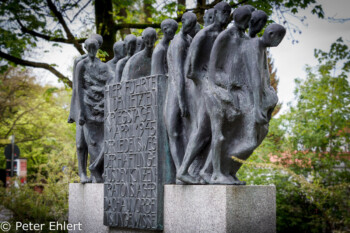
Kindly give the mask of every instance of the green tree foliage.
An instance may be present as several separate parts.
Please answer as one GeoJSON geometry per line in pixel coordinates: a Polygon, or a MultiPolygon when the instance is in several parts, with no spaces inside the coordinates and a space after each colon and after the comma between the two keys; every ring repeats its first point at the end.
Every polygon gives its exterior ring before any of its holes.
{"type": "MultiPolygon", "coordinates": [[[[51,232],[47,229],[50,221],[67,222],[68,204],[68,184],[78,180],[75,147],[75,125],[67,124],[66,120],[68,115],[70,91],[37,84],[34,77],[27,71],[12,68],[0,76],[0,138],[5,139],[10,135],[15,134],[16,142],[21,151],[21,157],[27,158],[28,164],[27,184],[18,186],[14,185],[6,189],[1,187],[0,194],[0,205],[10,210],[13,214],[12,223],[19,221],[23,223],[43,223],[46,227],[43,232],[51,232]]],[[[2,154],[0,161],[1,168],[5,169],[5,158],[2,154]]],[[[3,151],[5,144],[0,144],[0,150],[3,151]]]]}
{"type": "MultiPolygon", "coordinates": [[[[108,54],[106,60],[112,59],[112,47],[117,38],[122,38],[134,29],[133,33],[138,34],[137,29],[143,29],[150,26],[159,29],[161,21],[170,17],[180,22],[182,14],[187,11],[192,11],[197,14],[200,24],[205,10],[211,8],[222,0],[214,0],[209,3],[203,0],[196,0],[196,7],[191,9],[186,6],[186,1],[182,0],[172,1],[138,0],[133,1],[121,0],[101,0],[97,1],[87,0],[63,0],[59,1],[47,0],[0,0],[0,67],[3,72],[9,65],[20,65],[45,69],[53,73],[57,78],[68,86],[72,85],[66,74],[62,74],[56,69],[54,64],[34,61],[30,54],[34,51],[40,41],[47,41],[53,46],[64,44],[72,45],[80,54],[84,53],[81,44],[85,39],[87,32],[95,31],[103,36],[104,42],[102,49],[108,54]]],[[[288,23],[284,18],[284,13],[296,14],[299,9],[304,9],[310,6],[312,13],[324,18],[324,13],[321,5],[316,3],[316,0],[299,0],[295,1],[285,0],[241,0],[239,1],[228,1],[233,8],[246,4],[250,4],[257,8],[265,11],[270,15],[274,9],[279,15],[279,20],[288,27],[288,23]]]]}
{"type": "MultiPolygon", "coordinates": [[[[75,135],[75,127],[70,124],[65,124],[68,115],[69,99],[69,92],[46,86],[44,87],[36,83],[34,78],[26,71],[22,71],[12,68],[0,76],[0,81],[2,84],[0,87],[0,139],[6,139],[13,134],[15,135],[16,143],[19,147],[21,151],[21,157],[28,158],[28,176],[29,180],[35,179],[41,166],[48,163],[48,156],[51,154],[59,155],[63,151],[67,152],[70,157],[74,159],[75,135]]],[[[1,155],[0,160],[1,168],[5,168],[5,157],[1,155]]],[[[48,173],[47,169],[41,169],[42,174],[48,173]]],[[[4,150],[5,144],[0,144],[0,150],[4,150]]]]}
{"type": "Polygon", "coordinates": [[[306,67],[306,79],[296,79],[296,85],[295,94],[296,102],[289,111],[276,119],[272,119],[270,123],[270,131],[267,137],[260,147],[256,150],[249,161],[245,164],[240,172],[241,178],[251,184],[275,184],[277,191],[277,232],[344,232],[350,230],[350,203],[348,197],[350,192],[349,145],[350,90],[348,78],[349,71],[346,67],[350,59],[346,56],[350,52],[346,44],[339,39],[331,46],[331,50],[327,52],[316,50],[315,54],[320,62],[316,68],[306,67]]]}

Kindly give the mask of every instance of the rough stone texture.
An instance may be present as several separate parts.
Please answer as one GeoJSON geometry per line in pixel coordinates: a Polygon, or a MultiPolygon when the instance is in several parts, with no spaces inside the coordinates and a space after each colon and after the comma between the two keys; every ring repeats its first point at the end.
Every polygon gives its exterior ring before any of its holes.
{"type": "MultiPolygon", "coordinates": [[[[205,185],[165,185],[164,200],[164,232],[169,233],[182,233],[211,232],[221,233],[225,232],[250,233],[272,233],[276,232],[276,207],[275,186],[245,186],[205,185]]],[[[152,233],[161,231],[150,231],[131,229],[126,229],[110,228],[103,225],[103,184],[86,184],[84,185],[75,183],[69,185],[69,223],[82,223],[83,232],[106,233],[128,233],[139,232],[152,233]]]]}
{"type": "Polygon", "coordinates": [[[219,185],[215,186],[201,185],[194,186],[184,185],[165,185],[164,212],[164,226],[165,232],[177,233],[214,232],[263,233],[271,233],[276,232],[276,209],[275,186],[231,186],[219,185]]]}
{"type": "MultiPolygon", "coordinates": [[[[69,186],[69,223],[81,223],[82,225],[83,232],[92,232],[97,233],[108,232],[108,228],[103,225],[103,184],[85,184],[71,183],[69,186]]],[[[80,231],[70,231],[73,232],[82,232],[80,231]]]]}
{"type": "Polygon", "coordinates": [[[69,231],[72,232],[76,232],[83,233],[81,232],[92,233],[147,233],[160,232],[158,231],[146,231],[134,229],[123,229],[111,228],[103,225],[103,209],[104,211],[103,203],[104,197],[103,184],[87,184],[71,183],[69,186],[69,223],[82,223],[82,231],[69,231]]]}

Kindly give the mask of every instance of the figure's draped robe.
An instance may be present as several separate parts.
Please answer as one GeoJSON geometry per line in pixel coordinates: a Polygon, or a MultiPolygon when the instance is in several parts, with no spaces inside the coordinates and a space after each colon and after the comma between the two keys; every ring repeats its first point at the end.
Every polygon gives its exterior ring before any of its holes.
{"type": "Polygon", "coordinates": [[[238,158],[246,160],[256,147],[259,146],[267,134],[268,130],[268,123],[260,123],[257,119],[256,112],[260,112],[265,117],[267,122],[270,120],[272,112],[278,100],[275,90],[271,87],[266,54],[266,49],[259,40],[259,38],[234,38],[228,33],[223,32],[217,39],[214,45],[209,70],[209,75],[208,89],[205,94],[206,99],[212,103],[213,107],[207,110],[215,112],[211,116],[216,115],[223,118],[222,133],[225,139],[222,145],[221,163],[223,171],[232,171],[234,175],[238,170],[231,157],[236,154],[238,158]],[[234,115],[235,110],[240,112],[239,116],[234,115]]]}

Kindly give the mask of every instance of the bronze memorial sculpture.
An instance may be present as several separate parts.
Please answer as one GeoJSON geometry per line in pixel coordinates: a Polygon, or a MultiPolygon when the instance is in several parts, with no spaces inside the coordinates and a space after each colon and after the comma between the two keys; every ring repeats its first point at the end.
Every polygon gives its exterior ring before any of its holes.
{"type": "Polygon", "coordinates": [[[143,31],[142,36],[143,41],[145,45],[145,48],[139,52],[135,54],[129,59],[125,65],[122,75],[121,81],[125,81],[142,77],[149,76],[151,73],[151,64],[153,49],[154,45],[156,41],[156,32],[153,28],[149,27],[143,31]]]}
{"type": "Polygon", "coordinates": [[[123,41],[119,41],[115,43],[114,43],[113,47],[114,57],[109,61],[107,63],[110,67],[113,72],[114,73],[115,73],[116,67],[116,65],[118,61],[126,56],[125,47],[125,43],[123,41]]]}
{"type": "Polygon", "coordinates": [[[136,42],[136,48],[135,53],[139,52],[144,49],[145,45],[143,41],[142,36],[138,36],[136,42]]]}
{"type": "Polygon", "coordinates": [[[188,98],[189,101],[195,101],[192,105],[196,106],[192,109],[190,122],[191,132],[189,137],[188,144],[185,151],[184,160],[177,174],[178,179],[186,183],[190,183],[194,184],[199,183],[201,178],[206,179],[207,175],[206,171],[210,164],[210,158],[206,160],[205,164],[202,166],[201,177],[197,176],[195,177],[188,175],[188,169],[192,162],[210,141],[211,132],[209,118],[204,101],[203,94],[207,85],[207,72],[210,60],[210,55],[206,51],[211,49],[216,38],[228,23],[231,10],[231,8],[227,2],[220,2],[214,6],[214,13],[215,19],[213,23],[202,30],[196,35],[191,44],[187,58],[185,70],[185,76],[190,79],[192,79],[187,82],[191,82],[188,89],[186,90],[191,98],[188,98]]]}
{"type": "Polygon", "coordinates": [[[203,17],[204,23],[204,27],[206,27],[213,23],[214,23],[215,16],[215,12],[213,11],[216,11],[212,8],[210,9],[208,9],[205,13],[203,17]]]}
{"type": "Polygon", "coordinates": [[[180,31],[175,35],[179,25],[173,19],[166,19],[161,24],[163,37],[154,50],[157,34],[154,28],[146,28],[142,33],[142,38],[138,38],[134,35],[127,35],[124,40],[114,43],[114,58],[105,64],[96,57],[96,53],[102,43],[102,37],[95,34],[85,41],[84,47],[88,53],[76,59],[73,68],[73,90],[70,113],[68,123],[76,122],[76,138],[80,183],[104,182],[104,225],[117,227],[162,230],[164,184],[209,184],[242,185],[246,183],[238,179],[237,174],[242,164],[235,161],[233,157],[246,161],[267,135],[272,112],[278,101],[275,90],[271,87],[266,52],[266,48],[278,46],[287,32],[283,26],[276,24],[270,24],[265,28],[268,18],[266,13],[249,5],[241,6],[233,11],[227,2],[220,2],[206,12],[204,16],[204,28],[200,30],[196,15],[191,12],[184,13],[181,18],[182,26],[180,31]],[[87,154],[90,154],[90,164],[91,178],[86,176],[87,154]]]}
{"type": "MultiPolygon", "coordinates": [[[[88,53],[84,55],[75,59],[73,67],[73,91],[71,100],[70,113],[68,119],[68,123],[77,122],[76,127],[76,142],[78,161],[78,166],[80,179],[81,183],[88,183],[92,180],[86,176],[87,169],[88,149],[87,142],[84,136],[84,131],[82,125],[78,124],[79,120],[80,110],[80,101],[77,90],[78,86],[79,76],[77,76],[76,71],[77,64],[88,57],[89,55],[88,53]]],[[[95,39],[98,43],[98,48],[102,46],[103,40],[102,36],[97,34],[93,34],[90,38],[95,39]]],[[[87,49],[87,47],[84,48],[87,49]]]]}
{"type": "Polygon", "coordinates": [[[169,44],[169,42],[173,39],[177,29],[178,29],[178,25],[176,21],[172,19],[167,19],[161,22],[161,29],[164,34],[163,38],[158,44],[154,50],[152,55],[151,74],[152,75],[164,75],[168,73],[167,57],[167,53],[169,44]]]}
{"type": "Polygon", "coordinates": [[[103,169],[91,175],[91,181],[86,175],[87,154],[90,154],[90,162],[92,163],[98,156],[103,148],[104,132],[104,87],[107,80],[113,77],[113,74],[107,64],[103,63],[97,58],[95,57],[100,44],[95,38],[90,38],[85,41],[85,47],[88,52],[88,56],[82,60],[78,62],[74,70],[75,84],[76,98],[78,98],[76,111],[75,120],[77,123],[77,134],[76,136],[80,178],[82,183],[91,182],[103,182],[102,175],[103,169]]]}
{"type": "Polygon", "coordinates": [[[184,62],[186,58],[188,49],[191,43],[192,38],[188,35],[195,26],[197,21],[196,15],[191,12],[186,12],[182,17],[182,27],[180,32],[173,39],[168,49],[167,58],[169,70],[168,77],[168,89],[166,95],[164,114],[164,119],[169,140],[170,151],[175,165],[176,170],[178,170],[182,162],[185,146],[187,145],[185,137],[184,127],[182,117],[188,116],[188,111],[184,93],[185,87],[184,66],[184,62]]]}
{"type": "Polygon", "coordinates": [[[113,83],[120,82],[124,68],[127,62],[134,54],[136,50],[136,44],[137,40],[136,36],[129,34],[131,35],[127,35],[124,40],[126,52],[126,56],[118,61],[116,65],[115,74],[115,78],[111,82],[113,83]]]}

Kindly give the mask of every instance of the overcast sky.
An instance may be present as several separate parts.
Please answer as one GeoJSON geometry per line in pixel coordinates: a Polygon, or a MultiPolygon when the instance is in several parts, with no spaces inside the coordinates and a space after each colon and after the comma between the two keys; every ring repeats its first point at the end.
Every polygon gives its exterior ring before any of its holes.
{"type": "MultiPolygon", "coordinates": [[[[313,66],[318,65],[317,61],[314,57],[314,48],[321,49],[325,51],[329,51],[331,45],[337,38],[342,37],[347,44],[350,45],[350,20],[344,23],[332,23],[325,19],[323,20],[310,13],[310,9],[299,11],[299,15],[307,17],[306,21],[308,25],[304,27],[300,22],[298,27],[302,30],[302,34],[295,34],[295,39],[299,40],[299,44],[292,44],[290,40],[284,40],[278,47],[270,49],[274,59],[274,64],[277,69],[277,74],[280,79],[278,94],[279,98],[283,103],[283,107],[282,110],[285,111],[288,107],[287,102],[293,101],[294,81],[295,78],[306,78],[305,67],[306,64],[313,66]]],[[[345,18],[350,18],[350,0],[323,0],[318,2],[322,4],[326,17],[345,18]]]]}
{"type": "MultiPolygon", "coordinates": [[[[320,19],[316,16],[310,13],[311,9],[306,9],[299,12],[298,16],[306,16],[306,26],[293,18],[288,19],[292,22],[296,23],[303,34],[294,34],[294,38],[300,42],[293,45],[291,39],[285,38],[279,46],[271,49],[274,60],[274,65],[277,70],[277,75],[280,79],[278,95],[281,102],[283,102],[282,113],[288,109],[287,103],[293,101],[294,79],[298,77],[305,78],[305,65],[308,64],[312,66],[318,65],[314,55],[314,49],[316,48],[328,51],[331,45],[337,38],[342,37],[347,44],[350,44],[350,20],[344,23],[332,23],[325,19],[320,19]]],[[[71,69],[74,57],[79,56],[78,52],[72,46],[63,46],[62,48],[50,49],[51,50],[43,55],[37,54],[34,58],[40,58],[40,60],[51,63],[55,63],[58,65],[57,69],[64,74],[71,78],[71,69]]],[[[350,0],[319,0],[318,3],[322,4],[326,17],[345,18],[350,18],[350,0]]],[[[57,85],[57,78],[49,72],[38,69],[35,73],[39,75],[42,83],[47,83],[57,85]]],[[[47,48],[47,44],[43,43],[41,45],[43,49],[47,48]]],[[[277,20],[275,16],[271,17],[275,20],[277,20]]]]}

